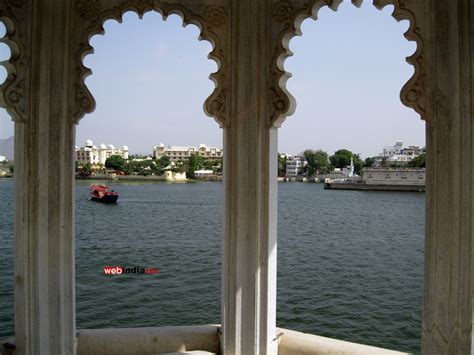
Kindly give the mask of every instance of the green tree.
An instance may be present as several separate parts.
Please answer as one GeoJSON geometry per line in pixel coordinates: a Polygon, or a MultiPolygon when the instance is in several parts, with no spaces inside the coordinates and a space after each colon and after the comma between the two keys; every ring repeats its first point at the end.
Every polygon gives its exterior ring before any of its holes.
{"type": "Polygon", "coordinates": [[[327,173],[331,170],[330,166],[328,153],[322,150],[317,150],[315,151],[307,149],[304,153],[305,158],[307,162],[306,171],[310,177],[315,174],[323,174],[327,173]]]}
{"type": "Polygon", "coordinates": [[[332,165],[337,168],[343,168],[350,165],[351,161],[351,157],[355,156],[352,152],[346,149],[342,149],[337,151],[329,158],[332,165]]]}
{"type": "Polygon", "coordinates": [[[314,152],[314,157],[316,165],[315,165],[317,173],[321,174],[325,174],[329,172],[331,170],[330,167],[329,157],[328,153],[322,150],[318,150],[314,152]]]}
{"type": "Polygon", "coordinates": [[[159,164],[160,164],[162,168],[164,168],[169,165],[171,161],[170,160],[169,156],[164,156],[159,159],[159,164]]]}
{"type": "Polygon", "coordinates": [[[9,168],[10,173],[13,174],[14,172],[14,165],[12,164],[10,164],[8,168],[9,168]]]}
{"type": "Polygon", "coordinates": [[[278,153],[278,177],[284,177],[286,173],[286,169],[287,159],[286,155],[282,155],[278,153]]]}
{"type": "Polygon", "coordinates": [[[310,149],[306,149],[303,153],[307,163],[306,168],[306,173],[310,176],[314,175],[315,174],[317,169],[316,165],[317,165],[314,151],[310,149]]]}
{"type": "Polygon", "coordinates": [[[417,156],[410,161],[409,161],[407,165],[408,167],[421,168],[425,168],[426,166],[426,153],[422,153],[417,156]]]}
{"type": "Polygon", "coordinates": [[[91,175],[92,171],[92,165],[89,163],[85,163],[87,164],[82,165],[79,170],[79,174],[83,176],[87,176],[91,175]]]}
{"type": "Polygon", "coordinates": [[[223,169],[223,160],[224,159],[220,158],[215,160],[214,159],[212,169],[214,173],[214,174],[218,174],[222,173],[223,169]]]}
{"type": "Polygon", "coordinates": [[[375,159],[373,157],[369,157],[365,159],[364,163],[364,167],[373,167],[375,163],[375,159]]]}
{"type": "Polygon", "coordinates": [[[214,161],[210,159],[206,159],[205,161],[204,159],[203,165],[205,169],[209,170],[213,170],[214,164],[215,162],[214,161]]]}
{"type": "Polygon", "coordinates": [[[204,164],[204,158],[196,154],[192,154],[189,158],[188,162],[187,163],[187,167],[186,171],[187,177],[191,178],[195,178],[195,171],[203,168],[204,164]]]}
{"type": "Polygon", "coordinates": [[[351,158],[352,156],[354,167],[354,171],[359,174],[362,169],[363,163],[359,154],[355,154],[350,151],[346,149],[342,149],[337,151],[331,156],[329,158],[332,165],[337,168],[343,168],[349,166],[351,162],[351,158]]]}
{"type": "Polygon", "coordinates": [[[113,155],[106,159],[105,164],[106,168],[109,169],[120,171],[122,171],[124,169],[125,165],[125,159],[119,155],[113,155]]]}
{"type": "Polygon", "coordinates": [[[360,155],[361,154],[356,154],[355,156],[354,154],[353,161],[354,167],[354,171],[356,174],[360,174],[362,169],[364,165],[364,162],[361,160],[360,155]]]}

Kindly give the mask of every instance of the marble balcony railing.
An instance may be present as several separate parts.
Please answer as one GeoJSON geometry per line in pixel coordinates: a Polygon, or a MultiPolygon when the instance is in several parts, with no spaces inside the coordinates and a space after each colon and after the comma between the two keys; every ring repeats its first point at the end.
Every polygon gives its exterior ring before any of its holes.
{"type": "MultiPolygon", "coordinates": [[[[220,354],[220,325],[202,325],[200,326],[182,326],[135,328],[87,329],[77,331],[77,355],[100,355],[105,354],[112,355],[177,354],[220,354]]],[[[395,355],[404,353],[365,345],[338,340],[290,330],[278,328],[278,355],[345,355],[352,354],[395,355]]],[[[15,355],[15,350],[0,348],[0,355],[15,355]]],[[[11,339],[8,343],[15,343],[11,339]]]]}

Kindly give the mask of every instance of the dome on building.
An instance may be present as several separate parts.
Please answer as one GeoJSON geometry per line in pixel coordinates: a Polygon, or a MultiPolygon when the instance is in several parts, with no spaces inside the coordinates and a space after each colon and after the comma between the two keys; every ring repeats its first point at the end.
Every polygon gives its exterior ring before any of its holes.
{"type": "Polygon", "coordinates": [[[93,149],[97,149],[97,146],[93,145],[92,147],[93,149]]]}
{"type": "Polygon", "coordinates": [[[110,144],[106,147],[109,149],[115,149],[115,147],[111,144],[110,144]]]}
{"type": "Polygon", "coordinates": [[[162,148],[164,148],[165,147],[163,143],[160,143],[159,147],[162,148]]]}
{"type": "Polygon", "coordinates": [[[128,146],[124,145],[122,148],[123,151],[128,151],[129,150],[128,146]]]}
{"type": "Polygon", "coordinates": [[[93,141],[89,139],[87,141],[86,139],[85,146],[88,147],[92,147],[93,145],[93,141]]]}
{"type": "Polygon", "coordinates": [[[107,149],[106,145],[102,143],[99,147],[101,149],[107,149]]]}

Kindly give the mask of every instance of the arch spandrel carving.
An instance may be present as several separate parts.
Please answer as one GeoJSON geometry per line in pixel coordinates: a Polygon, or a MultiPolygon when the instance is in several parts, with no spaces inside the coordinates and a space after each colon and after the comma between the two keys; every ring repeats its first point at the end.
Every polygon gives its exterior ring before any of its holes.
{"type": "Polygon", "coordinates": [[[74,43],[73,60],[75,69],[73,90],[74,104],[71,108],[73,120],[76,124],[84,115],[93,111],[95,107],[95,100],[85,84],[84,79],[91,74],[91,70],[83,65],[83,60],[86,55],[93,53],[93,49],[89,43],[90,38],[97,34],[104,34],[103,24],[106,20],[113,19],[121,23],[123,14],[129,11],[133,11],[141,17],[147,12],[154,11],[160,13],[165,20],[169,15],[176,14],[182,18],[184,27],[190,24],[196,25],[200,30],[199,40],[206,40],[210,42],[213,48],[208,57],[217,62],[218,70],[210,75],[210,80],[214,82],[216,88],[203,105],[207,115],[213,117],[223,127],[229,125],[229,107],[227,93],[227,80],[229,76],[226,55],[227,50],[225,46],[230,20],[225,1],[200,2],[196,1],[137,0],[74,0],[75,5],[74,18],[74,43]]]}
{"type": "MultiPolygon", "coordinates": [[[[269,124],[271,126],[280,127],[286,118],[294,113],[296,106],[295,100],[286,88],[286,82],[291,77],[291,73],[286,72],[284,68],[284,61],[293,54],[289,48],[289,41],[296,36],[301,36],[301,23],[308,18],[317,19],[318,12],[324,5],[336,12],[343,0],[273,0],[272,27],[272,43],[277,43],[274,49],[271,68],[272,88],[272,112],[269,124]]],[[[414,54],[405,60],[414,67],[414,74],[402,88],[400,94],[400,99],[404,105],[414,109],[420,115],[423,120],[429,121],[429,116],[427,102],[429,80],[428,75],[424,43],[424,39],[427,40],[427,10],[424,1],[392,0],[373,0],[373,4],[376,8],[381,9],[388,5],[394,5],[394,10],[392,15],[397,21],[408,20],[410,24],[409,28],[404,35],[407,40],[416,42],[417,48],[414,54]]],[[[350,0],[354,6],[360,7],[364,0],[350,0]]]]}
{"type": "Polygon", "coordinates": [[[29,101],[29,73],[30,64],[27,60],[26,50],[27,46],[28,20],[28,6],[26,0],[3,0],[0,6],[0,21],[6,26],[6,32],[4,37],[0,38],[0,42],[5,44],[10,48],[11,56],[7,61],[0,63],[7,69],[7,76],[5,82],[0,87],[0,106],[5,108],[15,122],[26,122],[29,116],[29,109],[28,105],[29,101]]]}

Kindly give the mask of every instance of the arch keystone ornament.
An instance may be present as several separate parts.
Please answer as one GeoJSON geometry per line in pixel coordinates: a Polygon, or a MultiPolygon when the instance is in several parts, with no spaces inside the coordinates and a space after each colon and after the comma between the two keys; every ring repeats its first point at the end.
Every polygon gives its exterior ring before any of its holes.
{"type": "MultiPolygon", "coordinates": [[[[279,0],[273,2],[272,40],[278,45],[274,48],[271,78],[272,77],[272,92],[273,112],[270,119],[269,125],[279,128],[286,118],[294,113],[296,106],[296,101],[286,88],[286,82],[292,75],[284,70],[284,61],[293,54],[289,48],[289,43],[293,37],[302,35],[301,30],[301,23],[308,18],[317,19],[318,11],[325,6],[336,12],[343,0],[279,0]]],[[[403,104],[415,110],[425,120],[429,120],[430,115],[427,107],[428,63],[425,63],[423,36],[426,32],[427,20],[425,16],[426,9],[423,1],[413,1],[409,2],[400,0],[374,0],[373,3],[376,8],[381,9],[388,5],[394,5],[394,10],[392,15],[397,21],[408,20],[410,24],[409,28],[404,35],[407,40],[416,42],[417,48],[414,54],[407,58],[407,62],[413,66],[415,73],[403,87],[400,93],[400,98],[403,104]]],[[[351,0],[352,4],[358,8],[362,5],[363,0],[351,0]]]]}
{"type": "Polygon", "coordinates": [[[208,57],[216,62],[218,66],[217,72],[210,74],[210,79],[216,86],[213,92],[204,103],[204,110],[206,114],[212,117],[222,126],[226,126],[228,122],[228,99],[226,93],[228,85],[225,79],[229,77],[226,57],[227,49],[225,40],[228,36],[228,29],[229,25],[228,16],[224,1],[217,1],[212,5],[196,2],[169,1],[155,0],[75,0],[74,22],[75,26],[73,33],[74,38],[73,45],[74,61],[73,65],[75,69],[73,86],[75,101],[72,105],[72,119],[76,124],[86,114],[92,112],[95,108],[95,101],[84,81],[86,77],[92,74],[90,69],[84,66],[83,59],[86,55],[93,53],[93,49],[89,43],[89,39],[94,35],[105,33],[103,25],[106,20],[113,19],[121,23],[124,13],[131,11],[137,13],[140,18],[147,12],[155,11],[161,14],[165,21],[168,15],[177,14],[183,19],[183,26],[190,24],[196,25],[200,30],[199,40],[205,40],[211,43],[213,48],[208,57]]]}

